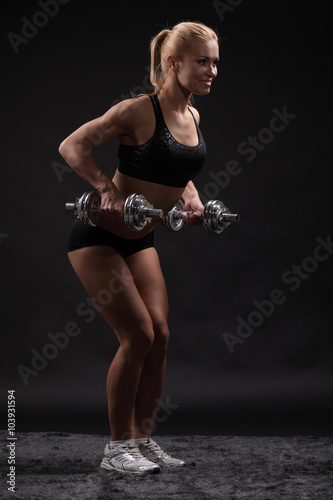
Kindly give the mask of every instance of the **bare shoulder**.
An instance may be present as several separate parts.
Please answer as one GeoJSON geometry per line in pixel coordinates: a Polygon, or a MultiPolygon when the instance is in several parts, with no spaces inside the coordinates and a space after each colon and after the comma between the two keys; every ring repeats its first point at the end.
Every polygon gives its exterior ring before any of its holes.
{"type": "Polygon", "coordinates": [[[120,119],[125,125],[126,123],[126,128],[132,129],[136,127],[140,122],[145,121],[146,118],[149,119],[152,108],[151,104],[149,102],[150,100],[148,95],[144,95],[139,97],[124,99],[126,100],[121,101],[110,108],[105,114],[106,120],[111,120],[120,119]]]}
{"type": "Polygon", "coordinates": [[[132,97],[124,100],[118,103],[111,108],[110,107],[110,111],[113,110],[121,114],[126,115],[130,118],[134,120],[141,116],[142,119],[142,113],[145,115],[149,110],[150,112],[151,105],[149,102],[150,100],[148,95],[143,95],[138,97],[132,97]]]}
{"type": "Polygon", "coordinates": [[[127,102],[128,110],[132,118],[135,123],[141,123],[146,120],[150,120],[153,112],[153,108],[150,99],[148,95],[141,95],[141,96],[128,99],[127,102]]]}
{"type": "Polygon", "coordinates": [[[200,120],[200,115],[198,111],[195,107],[191,106],[190,109],[192,112],[198,124],[199,124],[200,120]]]}

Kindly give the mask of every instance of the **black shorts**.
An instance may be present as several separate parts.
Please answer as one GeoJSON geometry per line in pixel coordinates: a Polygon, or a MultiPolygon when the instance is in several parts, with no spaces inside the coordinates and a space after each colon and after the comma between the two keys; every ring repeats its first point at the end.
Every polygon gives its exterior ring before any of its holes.
{"type": "Polygon", "coordinates": [[[86,226],[78,219],[76,218],[71,227],[68,240],[68,252],[70,252],[87,246],[104,245],[110,246],[119,252],[124,259],[138,252],[147,248],[154,247],[154,231],[152,231],[141,238],[132,240],[120,237],[97,226],[96,227],[86,226]]]}

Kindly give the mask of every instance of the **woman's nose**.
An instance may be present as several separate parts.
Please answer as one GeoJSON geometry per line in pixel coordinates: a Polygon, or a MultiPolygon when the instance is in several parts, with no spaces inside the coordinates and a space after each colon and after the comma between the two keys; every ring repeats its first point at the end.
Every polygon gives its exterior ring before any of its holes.
{"type": "Polygon", "coordinates": [[[217,67],[214,63],[213,65],[209,65],[208,69],[207,70],[207,76],[209,76],[213,78],[215,78],[217,74],[217,67]]]}

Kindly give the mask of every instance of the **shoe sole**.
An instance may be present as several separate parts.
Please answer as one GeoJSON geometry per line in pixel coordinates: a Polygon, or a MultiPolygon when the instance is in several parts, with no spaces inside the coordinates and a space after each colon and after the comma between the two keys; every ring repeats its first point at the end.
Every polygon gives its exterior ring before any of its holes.
{"type": "Polygon", "coordinates": [[[160,460],[153,459],[149,457],[144,455],[145,458],[150,461],[154,463],[160,467],[161,468],[170,468],[179,467],[183,467],[187,464],[186,463],[185,461],[180,461],[177,463],[166,464],[166,463],[160,460]]]}
{"type": "Polygon", "coordinates": [[[170,464],[168,465],[163,463],[157,462],[157,466],[158,464],[160,468],[167,469],[178,468],[183,467],[187,464],[185,462],[181,464],[170,464]]]}
{"type": "Polygon", "coordinates": [[[102,462],[100,465],[100,467],[104,469],[109,471],[111,470],[120,472],[125,473],[142,475],[147,474],[155,474],[160,472],[160,468],[155,468],[151,470],[141,471],[131,471],[123,469],[118,469],[120,468],[113,467],[102,462]]]}

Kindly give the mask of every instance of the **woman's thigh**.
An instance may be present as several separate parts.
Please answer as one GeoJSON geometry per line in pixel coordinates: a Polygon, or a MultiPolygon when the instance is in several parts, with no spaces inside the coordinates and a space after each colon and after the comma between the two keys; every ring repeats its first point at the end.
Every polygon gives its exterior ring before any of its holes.
{"type": "MultiPolygon", "coordinates": [[[[120,343],[137,339],[143,337],[153,343],[153,329],[152,322],[149,312],[133,278],[130,268],[118,252],[111,247],[101,245],[85,247],[68,253],[69,259],[76,273],[92,299],[97,309],[110,327],[114,330],[118,337],[120,343]]],[[[146,273],[150,273],[149,268],[146,273]]]]}
{"type": "Polygon", "coordinates": [[[155,248],[151,247],[134,254],[125,260],[134,280],[137,289],[149,313],[154,325],[157,326],[167,322],[168,312],[168,299],[165,281],[161,268],[159,258],[155,248]]]}

